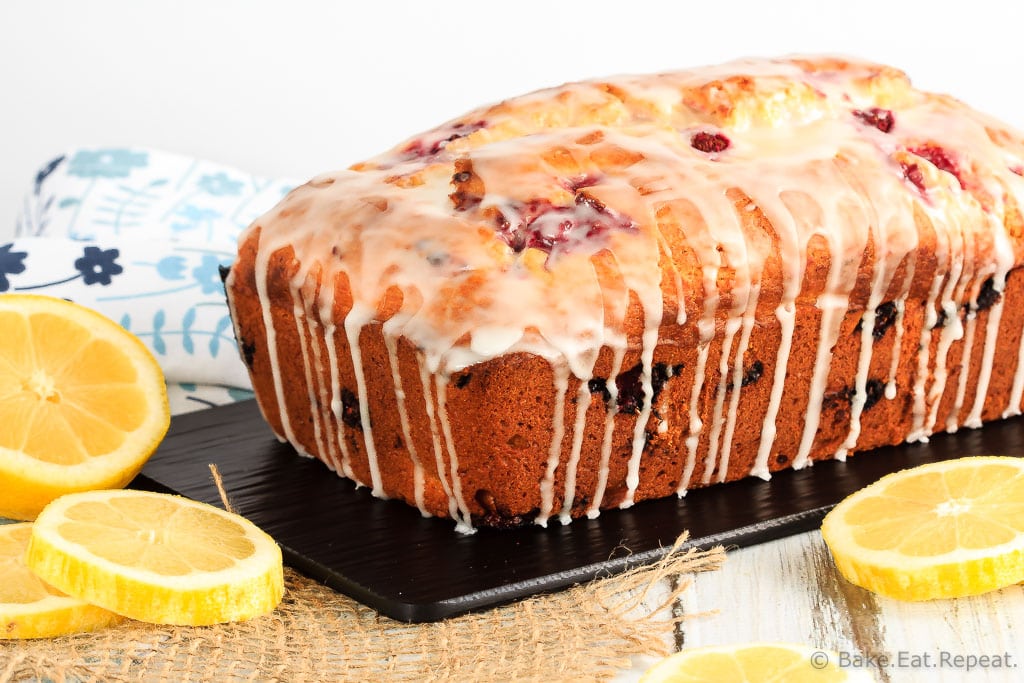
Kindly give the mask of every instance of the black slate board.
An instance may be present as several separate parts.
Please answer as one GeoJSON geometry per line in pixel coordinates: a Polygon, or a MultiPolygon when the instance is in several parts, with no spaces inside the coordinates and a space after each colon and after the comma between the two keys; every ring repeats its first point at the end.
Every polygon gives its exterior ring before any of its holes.
{"type": "Polygon", "coordinates": [[[206,503],[221,504],[207,464],[216,463],[234,507],[280,542],[287,564],[397,620],[417,622],[434,621],[546,591],[552,591],[659,559],[683,530],[689,530],[691,546],[748,546],[817,528],[826,512],[845,496],[893,471],[929,462],[975,454],[1024,455],[1024,417],[990,424],[983,429],[933,437],[930,443],[880,449],[841,462],[821,462],[805,470],[777,473],[769,483],[755,478],[689,492],[685,498],[643,502],[627,510],[606,511],[596,520],[580,519],[565,527],[553,520],[548,528],[530,527],[509,531],[481,530],[471,536],[456,533],[452,521],[422,518],[415,509],[397,501],[381,501],[337,476],[318,461],[297,456],[290,446],[278,442],[264,422],[253,400],[174,417],[168,435],[134,484],[138,488],[167,489],[206,503]]]}

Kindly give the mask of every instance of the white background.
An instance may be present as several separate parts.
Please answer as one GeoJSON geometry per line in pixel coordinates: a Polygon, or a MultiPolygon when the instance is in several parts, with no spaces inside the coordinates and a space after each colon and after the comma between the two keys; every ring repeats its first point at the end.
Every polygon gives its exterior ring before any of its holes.
{"type": "Polygon", "coordinates": [[[949,92],[1024,129],[1024,3],[1014,1],[900,2],[896,0],[690,2],[513,0],[501,2],[376,2],[185,0],[154,2],[138,0],[0,0],[0,238],[11,233],[18,205],[36,169],[55,154],[79,145],[144,145],[200,156],[263,174],[302,177],[345,166],[475,106],[550,84],[623,72],[646,72],[718,62],[738,57],[808,52],[844,53],[888,62],[905,69],[919,86],[949,92]]]}

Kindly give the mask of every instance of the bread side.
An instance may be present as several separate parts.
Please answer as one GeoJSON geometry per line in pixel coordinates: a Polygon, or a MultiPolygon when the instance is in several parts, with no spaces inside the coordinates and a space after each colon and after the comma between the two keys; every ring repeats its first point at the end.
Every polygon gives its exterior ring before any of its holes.
{"type": "Polygon", "coordinates": [[[714,483],[758,475],[1019,413],[1022,393],[1020,237],[1021,143],[1014,133],[952,100],[913,91],[899,71],[835,60],[795,60],[565,86],[482,109],[344,173],[322,176],[294,192],[247,232],[227,283],[237,334],[264,416],[279,435],[382,496],[398,498],[460,524],[501,526],[585,515],[714,483]]]}

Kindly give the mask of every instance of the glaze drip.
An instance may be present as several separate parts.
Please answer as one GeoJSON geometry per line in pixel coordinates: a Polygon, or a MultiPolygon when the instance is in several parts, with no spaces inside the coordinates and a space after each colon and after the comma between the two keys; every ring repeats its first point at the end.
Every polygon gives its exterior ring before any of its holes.
{"type": "MultiPolygon", "coordinates": [[[[414,482],[411,502],[428,515],[433,495],[448,499],[442,512],[471,530],[479,496],[465,487],[459,452],[474,447],[453,429],[448,380],[461,370],[519,354],[547,360],[552,399],[543,465],[537,476],[536,524],[633,504],[648,475],[644,461],[652,440],[677,435],[678,470],[665,474],[681,496],[690,488],[747,474],[767,478],[778,462],[800,468],[821,457],[841,458],[858,449],[870,401],[904,401],[913,414],[908,440],[926,440],[936,429],[980,426],[995,359],[1007,276],[1019,261],[1017,240],[1007,232],[1007,196],[1018,206],[1024,195],[1020,139],[954,99],[915,91],[901,72],[879,65],[833,58],[746,60],[706,69],[569,84],[481,108],[346,171],[320,176],[293,192],[244,234],[241,243],[256,245],[252,270],[270,390],[258,392],[262,410],[284,438],[382,496],[390,495],[382,465],[390,438],[378,431],[378,405],[393,405],[414,482]],[[822,447],[825,396],[835,394],[843,380],[850,410],[840,439],[822,447]],[[790,371],[794,340],[814,328],[813,366],[794,399],[790,371]],[[805,415],[793,452],[778,452],[779,416],[796,399],[805,415]],[[654,373],[674,347],[695,348],[686,386],[673,372],[656,387],[654,373]],[[315,410],[309,438],[300,436],[300,417],[286,403],[286,385],[298,379],[315,410]],[[846,333],[858,350],[851,378],[835,377],[832,354],[846,333]],[[755,391],[762,399],[758,434],[736,433],[745,398],[755,391]],[[632,410],[621,410],[623,364],[639,368],[632,410]],[[384,335],[383,359],[366,357],[365,335],[384,335]],[[415,354],[418,376],[406,377],[399,370],[404,344],[415,354]],[[288,320],[273,304],[286,265],[288,320]],[[583,491],[579,467],[590,456],[597,474],[583,491]],[[907,327],[908,310],[923,304],[924,328],[907,327]],[[387,387],[369,384],[374,363],[386,365],[387,387]],[[741,443],[752,467],[737,474],[734,456],[741,443]],[[294,334],[301,345],[295,359],[277,341],[294,334]],[[760,347],[760,327],[774,329],[773,348],[760,347]],[[860,321],[851,335],[846,324],[852,314],[860,321]],[[601,397],[604,411],[586,409],[601,397]],[[345,395],[359,404],[346,411],[345,395]]],[[[1024,392],[1024,340],[1004,414],[1018,414],[1024,392]]],[[[227,283],[231,295],[239,286],[233,268],[227,283]]]]}

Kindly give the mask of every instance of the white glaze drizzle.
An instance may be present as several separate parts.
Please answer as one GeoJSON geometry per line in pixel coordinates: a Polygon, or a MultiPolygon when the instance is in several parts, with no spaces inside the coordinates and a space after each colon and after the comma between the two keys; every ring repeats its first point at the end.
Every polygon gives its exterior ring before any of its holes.
{"type": "Polygon", "coordinates": [[[967,316],[965,328],[964,341],[961,351],[961,370],[957,379],[957,387],[954,402],[946,418],[945,428],[948,433],[955,433],[959,428],[959,416],[963,406],[966,393],[966,389],[970,372],[970,360],[973,350],[977,325],[977,316],[971,311],[967,316]]]}
{"type": "Polygon", "coordinates": [[[645,329],[642,336],[643,342],[641,354],[642,371],[641,376],[641,385],[643,396],[643,406],[635,422],[631,448],[631,456],[627,465],[626,482],[626,493],[619,507],[624,509],[633,506],[635,494],[640,482],[639,470],[644,447],[646,443],[646,428],[653,410],[653,392],[652,379],[653,357],[658,337],[658,328],[660,324],[660,310],[658,316],[645,315],[645,329]],[[652,325],[652,320],[658,321],[652,325]]]}
{"type": "MultiPolygon", "coordinates": [[[[894,209],[907,201],[906,197],[876,196],[877,188],[861,187],[862,206],[870,226],[872,243],[880,254],[875,257],[883,262],[875,264],[866,308],[861,320],[860,348],[850,411],[851,415],[848,435],[833,457],[839,460],[845,460],[846,455],[855,448],[861,432],[861,417],[867,401],[868,375],[874,349],[873,339],[878,310],[897,270],[910,252],[918,247],[917,233],[900,229],[889,224],[900,219],[894,209]]],[[[902,321],[906,295],[913,277],[914,267],[911,262],[894,305],[894,343],[890,368],[883,395],[888,401],[895,397],[895,380],[902,337],[902,321]]]]}
{"type": "MultiPolygon", "coordinates": [[[[260,401],[276,400],[284,438],[296,442],[287,408],[267,287],[269,257],[285,246],[295,249],[299,283],[317,263],[327,283],[343,271],[353,299],[342,324],[349,344],[373,493],[383,495],[359,337],[375,318],[387,290],[421,293],[417,302],[400,305],[401,325],[385,336],[403,436],[412,447],[394,340],[399,334],[415,345],[440,482],[449,500],[449,513],[464,531],[473,522],[463,492],[447,405],[447,377],[463,368],[511,353],[535,354],[550,361],[556,377],[552,438],[540,489],[542,525],[554,514],[570,377],[581,381],[559,518],[566,521],[573,504],[594,363],[602,347],[613,353],[597,483],[587,514],[593,517],[604,504],[618,412],[617,378],[630,343],[639,343],[641,407],[633,423],[622,508],[635,501],[654,403],[653,368],[663,328],[663,276],[678,302],[671,324],[691,324],[686,319],[686,281],[674,263],[663,272],[658,258],[681,258],[655,219],[659,206],[688,205],[692,213],[678,226],[702,273],[703,309],[695,324],[698,346],[689,399],[684,406],[659,405],[659,434],[685,419],[688,429],[678,493],[687,491],[701,444],[708,443],[702,484],[727,476],[745,361],[756,319],[760,271],[769,255],[749,251],[746,225],[725,195],[740,189],[771,223],[781,267],[781,297],[773,313],[781,337],[752,475],[768,477],[795,330],[797,304],[811,237],[823,236],[830,264],[817,302],[821,317],[804,426],[792,465],[805,466],[814,447],[832,354],[869,233],[877,250],[861,337],[848,433],[836,456],[856,447],[861,428],[876,312],[899,264],[917,245],[916,206],[935,230],[937,275],[929,290],[914,383],[912,439],[927,439],[946,386],[946,352],[960,333],[957,308],[975,269],[964,261],[995,262],[996,291],[1015,262],[997,201],[987,222],[950,174],[905,150],[923,142],[945,144],[977,163],[958,166],[989,198],[1001,196],[997,189],[1022,184],[1002,168],[1006,153],[984,134],[991,122],[954,101],[910,91],[901,73],[867,64],[749,60],[694,71],[572,84],[479,110],[347,172],[318,177],[254,225],[262,230],[254,265],[274,392],[260,401]],[[602,225],[595,233],[573,228],[549,251],[508,249],[497,236],[498,217],[545,240],[558,238],[567,215],[578,225],[602,225]],[[484,193],[462,208],[453,208],[453,163],[468,159],[484,193]],[[715,391],[705,392],[711,340],[719,329],[724,334],[715,391]],[[892,107],[898,122],[891,132],[856,118],[874,106],[892,107]],[[934,375],[928,387],[929,349],[937,302],[950,321],[939,333],[934,375]],[[729,142],[726,150],[698,150],[694,135],[723,130],[729,142]],[[621,286],[595,273],[591,256],[611,253],[621,286]],[[721,308],[718,278],[724,264],[732,267],[729,308],[721,308]],[[626,323],[629,296],[640,302],[642,320],[626,323]],[[912,182],[906,164],[921,165],[925,183],[912,182]],[[583,196],[564,178],[583,178],[583,196]],[[837,158],[850,167],[849,178],[837,170],[837,158]],[[967,252],[983,229],[988,240],[967,252]]],[[[324,458],[352,477],[350,454],[346,450],[334,340],[333,287],[326,287],[319,311],[331,374],[330,400],[341,458],[331,448],[323,415],[314,421],[316,444],[324,458]]],[[[1002,303],[990,308],[978,385],[966,423],[978,424],[991,371],[1002,303]]],[[[884,397],[894,399],[905,312],[914,272],[913,258],[895,305],[895,340],[884,397]]],[[[325,394],[314,366],[322,363],[311,325],[298,331],[310,393],[325,394]]],[[[1008,409],[1017,411],[1024,391],[1024,341],[1008,409]]],[[[413,453],[416,504],[424,511],[422,467],[413,453]]],[[[296,302],[295,315],[309,314],[310,302],[296,302]]]]}
{"type": "Polygon", "coordinates": [[[679,270],[675,265],[675,257],[671,245],[660,230],[656,232],[659,249],[664,256],[667,266],[670,270],[672,280],[676,295],[677,310],[676,313],[676,324],[681,326],[686,323],[687,315],[685,305],[686,293],[686,289],[683,283],[682,275],[679,270]]]}
{"type": "Polygon", "coordinates": [[[872,337],[877,315],[877,307],[881,302],[881,293],[879,292],[876,278],[869,300],[868,306],[861,320],[860,348],[854,386],[854,393],[851,399],[851,415],[849,431],[846,438],[835,455],[836,460],[844,461],[849,451],[854,448],[861,432],[861,417],[867,398],[867,388],[868,372],[873,351],[872,337]]]}
{"type": "MultiPolygon", "coordinates": [[[[913,404],[912,425],[906,441],[928,443],[931,432],[925,426],[928,414],[928,402],[927,383],[929,376],[928,368],[930,355],[930,344],[937,318],[935,307],[941,293],[944,276],[940,274],[933,277],[924,306],[924,322],[918,344],[918,359],[912,395],[914,399],[913,404]]],[[[942,272],[948,264],[949,255],[948,240],[937,232],[935,255],[938,270],[942,272]]]]}
{"type": "Polygon", "coordinates": [[[606,491],[615,425],[615,418],[618,413],[618,391],[617,382],[625,354],[625,345],[614,346],[614,356],[611,369],[606,385],[608,396],[605,414],[600,461],[597,480],[591,505],[587,512],[588,518],[593,519],[599,516],[600,508],[606,491]]]}
{"type": "Polygon", "coordinates": [[[449,461],[452,486],[451,494],[456,506],[456,513],[452,514],[456,522],[456,530],[462,533],[474,533],[470,513],[462,491],[461,477],[459,475],[459,464],[454,443],[450,420],[447,409],[447,378],[440,374],[435,374],[434,378],[437,401],[437,415],[440,422],[449,461]]]}
{"type": "Polygon", "coordinates": [[[731,383],[732,389],[721,453],[719,460],[717,482],[725,482],[728,471],[732,442],[736,424],[744,374],[744,358],[749,345],[750,338],[756,319],[756,308],[760,293],[760,282],[755,282],[752,286],[751,294],[743,320],[741,336],[735,359],[731,383]]]}
{"type": "Polygon", "coordinates": [[[406,396],[399,367],[399,360],[397,346],[397,339],[394,330],[399,319],[395,317],[385,322],[383,328],[383,336],[388,355],[388,360],[392,378],[403,441],[405,447],[413,464],[414,480],[414,501],[423,516],[427,517],[431,516],[425,505],[424,499],[425,487],[424,469],[411,434],[408,412],[406,405],[406,396]]]}
{"type": "Polygon", "coordinates": [[[1024,396],[1024,334],[1022,334],[1017,356],[1017,362],[1008,403],[1001,416],[1005,418],[1016,416],[1021,414],[1021,403],[1024,396]]]}
{"type": "Polygon", "coordinates": [[[563,364],[554,364],[553,369],[554,373],[553,382],[555,397],[552,428],[553,434],[549,448],[545,472],[540,484],[541,506],[536,521],[538,525],[546,527],[553,508],[555,474],[561,458],[561,454],[565,431],[565,417],[566,397],[570,374],[568,366],[563,364]]]}
{"type": "MultiPolygon", "coordinates": [[[[965,229],[965,224],[961,223],[964,242],[964,248],[962,256],[963,266],[960,285],[956,294],[956,302],[971,302],[966,306],[967,310],[962,336],[963,342],[961,349],[960,371],[958,375],[954,403],[946,417],[945,430],[951,434],[959,430],[959,416],[965,400],[967,385],[971,369],[970,361],[973,350],[977,325],[977,315],[973,305],[975,296],[968,296],[969,289],[975,281],[978,270],[978,244],[973,230],[965,229]]],[[[957,308],[956,313],[959,320],[960,312],[957,308]]]]}
{"type": "MultiPolygon", "coordinates": [[[[727,310],[719,367],[720,379],[716,391],[709,445],[702,481],[705,485],[711,482],[717,465],[721,477],[727,471],[732,432],[728,426],[735,423],[735,412],[742,386],[743,363],[755,314],[760,285],[761,266],[766,254],[752,254],[743,230],[727,231],[709,229],[710,234],[720,243],[716,251],[721,250],[723,265],[732,269],[735,280],[731,293],[731,305],[727,310]],[[728,413],[723,424],[722,415],[725,399],[729,389],[729,359],[736,332],[741,332],[741,338],[735,354],[733,386],[728,413]],[[723,426],[726,432],[725,440],[718,449],[723,426]],[[736,382],[735,374],[742,378],[736,382]]],[[[713,226],[734,225],[738,222],[732,215],[728,218],[719,214],[734,210],[719,198],[716,205],[718,215],[706,216],[713,226]]],[[[700,329],[701,342],[710,342],[716,331],[717,326],[712,318],[711,325],[700,329]]],[[[685,473],[685,478],[688,482],[692,471],[685,473]]],[[[688,463],[690,443],[688,439],[688,463]]]]}
{"type": "Polygon", "coordinates": [[[326,339],[325,331],[317,319],[312,316],[307,316],[307,331],[310,341],[313,355],[314,379],[321,409],[314,418],[319,421],[319,427],[323,440],[323,459],[329,467],[340,475],[343,471],[342,459],[337,446],[339,436],[336,432],[336,423],[331,405],[331,389],[328,383],[329,373],[325,377],[322,371],[326,362],[317,340],[326,339]]]}
{"type": "MultiPolygon", "coordinates": [[[[742,231],[733,206],[720,187],[716,187],[713,181],[688,175],[685,180],[704,196],[701,207],[697,212],[704,224],[704,229],[688,240],[701,264],[703,304],[702,312],[697,322],[698,359],[695,369],[695,378],[690,394],[688,417],[688,434],[685,442],[687,455],[677,494],[684,495],[691,479],[704,426],[700,413],[708,360],[717,325],[716,317],[720,307],[721,294],[718,284],[719,273],[724,266],[733,266],[736,282],[732,290],[732,305],[727,312],[728,318],[726,324],[727,339],[723,344],[723,362],[727,364],[733,336],[738,326],[737,311],[744,309],[749,293],[749,265],[742,231]]],[[[716,450],[713,444],[707,454],[703,479],[706,484],[712,473],[716,450]]],[[[715,403],[723,392],[720,381],[715,403]]],[[[722,409],[716,405],[719,413],[713,421],[714,429],[722,409]]]]}
{"type": "Polygon", "coordinates": [[[996,257],[995,272],[992,276],[993,289],[1000,297],[990,308],[986,324],[986,335],[974,402],[963,426],[970,428],[978,428],[982,426],[982,415],[995,360],[995,353],[998,334],[1004,308],[1004,300],[1002,293],[1005,288],[1007,274],[1013,265],[1012,248],[1002,225],[993,220],[989,214],[996,257]]]}
{"type": "Polygon", "coordinates": [[[969,309],[964,327],[964,343],[961,349],[961,371],[956,378],[956,391],[952,406],[946,416],[946,432],[953,434],[959,429],[959,415],[964,407],[964,399],[967,395],[967,382],[971,375],[971,357],[974,352],[974,344],[975,334],[978,329],[978,314],[969,309]]]}
{"type": "MultiPolygon", "coordinates": [[[[236,344],[241,347],[243,336],[238,315],[230,315],[236,344]]],[[[264,420],[269,423],[270,421],[267,404],[268,400],[262,396],[257,396],[257,405],[264,420]]],[[[224,281],[226,291],[231,291],[236,282],[236,272],[233,268],[224,281]]],[[[275,432],[275,437],[280,441],[286,441],[283,437],[275,432]]],[[[276,394],[274,397],[274,404],[276,408],[276,394]]],[[[261,318],[263,308],[261,305],[261,318]]],[[[239,348],[240,352],[243,349],[239,348]]]]}
{"type": "Polygon", "coordinates": [[[457,498],[453,489],[453,485],[449,481],[444,459],[441,431],[438,425],[438,416],[435,407],[432,389],[433,383],[425,358],[417,352],[417,361],[421,385],[424,398],[424,405],[430,427],[436,472],[443,491],[448,499],[448,510],[450,518],[460,520],[460,511],[457,498]]]}
{"type": "Polygon", "coordinates": [[[277,436],[283,441],[286,440],[293,444],[299,452],[303,451],[296,438],[291,426],[290,419],[284,397],[284,392],[277,346],[275,330],[268,291],[268,274],[269,260],[273,252],[268,249],[261,249],[257,254],[254,265],[257,293],[261,306],[261,315],[265,329],[267,353],[271,368],[271,375],[278,409],[277,412],[282,425],[283,434],[277,436]]]}
{"type": "Polygon", "coordinates": [[[1003,310],[1003,302],[1002,297],[989,309],[989,314],[986,324],[986,330],[982,357],[974,400],[970,411],[964,422],[964,426],[970,428],[980,428],[982,424],[982,413],[995,360],[996,343],[1003,310]]]}
{"type": "Polygon", "coordinates": [[[373,311],[356,303],[345,318],[344,326],[356,381],[359,415],[371,480],[371,491],[374,496],[386,497],[381,481],[381,476],[370,416],[366,377],[364,371],[359,337],[362,330],[373,317],[373,311]]]}
{"type": "Polygon", "coordinates": [[[341,398],[340,366],[337,354],[337,326],[331,320],[331,314],[334,298],[333,287],[327,287],[322,292],[323,300],[320,319],[327,321],[323,326],[328,358],[328,367],[330,378],[330,406],[334,418],[333,422],[337,439],[336,443],[341,453],[341,472],[348,478],[360,484],[351,467],[351,458],[345,434],[345,423],[343,419],[343,406],[341,398]]]}
{"type": "MultiPolygon", "coordinates": [[[[810,453],[820,421],[821,410],[834,347],[839,335],[841,322],[848,306],[848,289],[843,292],[838,291],[844,283],[841,275],[842,267],[832,258],[826,281],[826,291],[819,297],[816,305],[822,311],[815,359],[803,431],[798,449],[792,463],[793,469],[800,469],[811,464],[810,453]]],[[[825,235],[829,242],[830,253],[841,253],[841,241],[836,232],[825,235]]]]}
{"type": "Polygon", "coordinates": [[[954,342],[964,338],[965,331],[963,323],[959,315],[959,302],[962,298],[971,277],[968,256],[967,234],[963,231],[952,231],[952,264],[940,304],[945,316],[945,324],[940,328],[938,348],[935,359],[932,386],[928,393],[928,417],[925,427],[926,432],[930,434],[936,430],[939,406],[946,389],[948,378],[947,357],[954,342]]]}
{"type": "MultiPolygon", "coordinates": [[[[726,323],[724,332],[725,336],[720,356],[719,369],[719,382],[716,388],[712,420],[712,427],[709,439],[709,446],[705,461],[705,467],[702,479],[702,484],[706,485],[711,482],[716,470],[716,466],[720,468],[720,459],[719,446],[724,426],[723,411],[730,379],[730,365],[729,361],[734,338],[742,326],[742,318],[730,317],[726,323]]],[[[741,353],[736,354],[742,358],[741,353]]]]}
{"type": "Polygon", "coordinates": [[[780,258],[784,271],[782,296],[774,313],[780,327],[780,342],[777,353],[770,394],[762,426],[757,456],[750,474],[766,480],[770,478],[768,460],[775,441],[777,430],[776,420],[780,409],[795,328],[796,308],[796,298],[799,292],[800,280],[806,267],[805,249],[798,239],[794,218],[778,197],[773,197],[767,205],[762,204],[762,208],[778,233],[780,258]]]}
{"type": "Polygon", "coordinates": [[[559,518],[562,523],[567,525],[571,520],[571,513],[575,498],[577,471],[579,461],[581,456],[586,424],[587,410],[591,400],[591,392],[587,382],[581,381],[577,391],[575,416],[573,428],[573,437],[570,456],[566,468],[563,503],[559,518]]]}
{"type": "Polygon", "coordinates": [[[894,302],[895,306],[894,337],[890,364],[885,391],[885,397],[890,400],[896,398],[897,392],[896,379],[899,367],[904,334],[904,319],[907,299],[915,272],[915,260],[910,260],[901,290],[894,302]]]}
{"type": "MultiPolygon", "coordinates": [[[[306,308],[302,300],[302,281],[294,277],[290,285],[293,304],[293,313],[303,366],[303,370],[307,391],[307,399],[311,408],[320,404],[319,367],[314,356],[315,336],[313,326],[317,324],[313,317],[304,315],[306,308]]],[[[332,470],[337,471],[337,464],[330,459],[330,452],[325,440],[325,424],[320,411],[312,411],[315,451],[326,455],[325,462],[332,470]]]]}
{"type": "Polygon", "coordinates": [[[699,411],[700,407],[699,403],[710,347],[709,342],[699,345],[697,352],[697,361],[695,367],[695,380],[691,390],[688,408],[688,434],[685,440],[686,454],[684,469],[677,492],[680,497],[684,496],[689,488],[690,481],[696,464],[696,458],[699,445],[700,435],[703,425],[699,411]]]}

